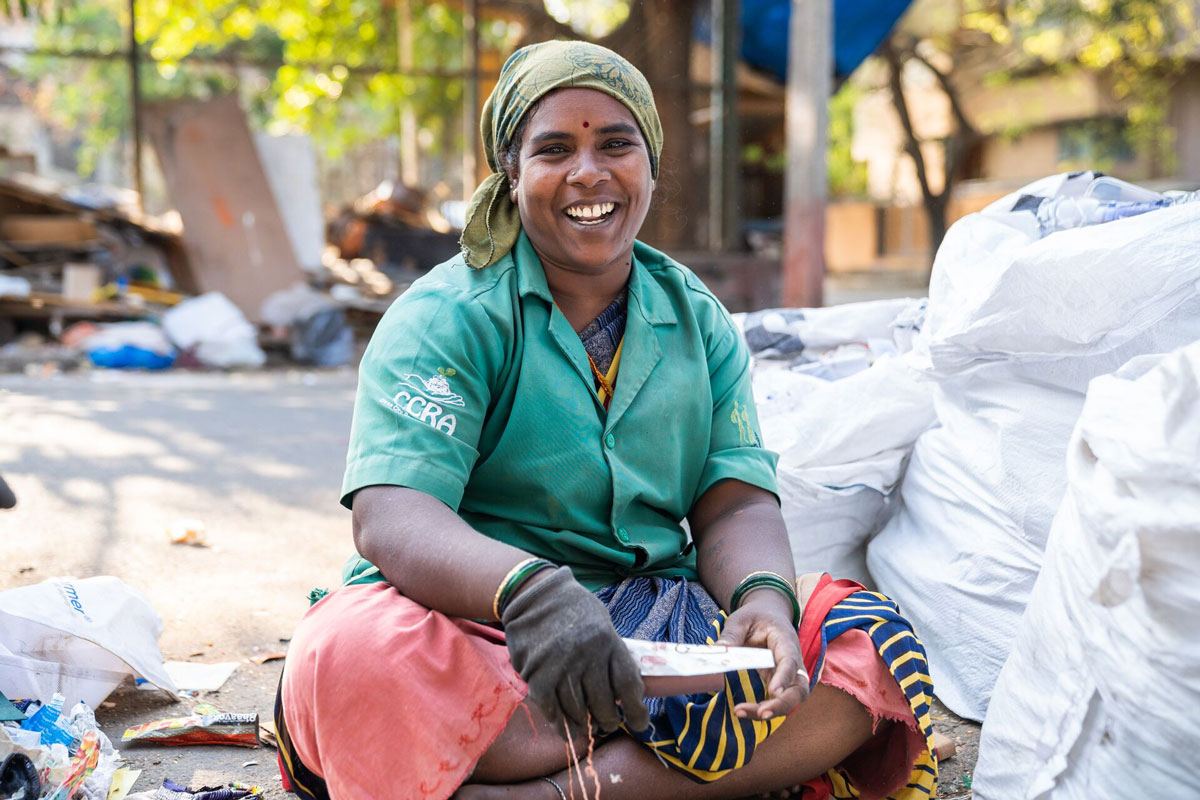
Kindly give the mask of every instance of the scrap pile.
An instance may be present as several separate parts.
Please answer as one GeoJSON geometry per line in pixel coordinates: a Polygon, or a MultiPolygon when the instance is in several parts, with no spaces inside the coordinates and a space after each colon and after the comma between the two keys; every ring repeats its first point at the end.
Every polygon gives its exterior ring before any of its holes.
{"type": "Polygon", "coordinates": [[[901,605],[925,644],[938,697],[956,714],[984,722],[975,797],[1123,798],[1122,775],[1140,774],[1149,794],[1200,795],[1200,782],[1179,756],[1200,741],[1195,719],[1179,710],[1194,707],[1200,678],[1200,597],[1195,582],[1200,539],[1200,469],[1195,426],[1200,400],[1200,193],[1159,194],[1087,171],[1039,181],[954,224],[937,254],[927,303],[848,307],[826,327],[819,311],[783,310],[743,321],[748,342],[758,352],[755,377],[767,445],[780,450],[780,490],[799,571],[823,569],[872,582],[901,605]]]}
{"type": "MultiPolygon", "coordinates": [[[[117,686],[136,676],[140,688],[163,692],[176,702],[190,694],[176,688],[196,676],[202,681],[212,673],[229,674],[228,666],[163,661],[156,641],[163,625],[142,593],[111,576],[80,579],[61,578],[0,593],[0,797],[35,800],[118,800],[128,797],[143,800],[229,800],[262,794],[262,788],[235,782],[223,787],[189,788],[166,781],[155,790],[128,795],[141,772],[122,765],[123,757],[97,723],[94,711],[117,686]]],[[[255,748],[264,743],[258,713],[224,713],[206,702],[198,702],[186,713],[127,727],[120,741],[121,745],[230,745],[255,748]]]]}

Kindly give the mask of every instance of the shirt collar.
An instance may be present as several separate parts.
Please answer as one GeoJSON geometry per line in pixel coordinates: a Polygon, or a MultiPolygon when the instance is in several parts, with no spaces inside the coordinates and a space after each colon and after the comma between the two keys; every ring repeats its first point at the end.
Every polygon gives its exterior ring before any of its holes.
{"type": "MultiPolygon", "coordinates": [[[[635,305],[644,318],[651,324],[675,324],[678,320],[669,298],[638,257],[638,248],[635,244],[631,274],[629,283],[630,309],[635,305]]],[[[521,296],[536,295],[549,303],[553,302],[541,263],[523,229],[511,253],[517,272],[518,291],[521,296]]]]}

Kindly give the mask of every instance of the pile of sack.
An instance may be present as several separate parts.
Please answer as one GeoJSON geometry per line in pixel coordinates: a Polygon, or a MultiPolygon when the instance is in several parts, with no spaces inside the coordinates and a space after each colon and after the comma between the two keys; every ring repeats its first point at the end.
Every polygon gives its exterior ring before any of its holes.
{"type": "Polygon", "coordinates": [[[1188,714],[1200,701],[1199,590],[1200,519],[1197,348],[1169,354],[1200,339],[1200,193],[1161,195],[1087,171],[1040,180],[953,225],[936,256],[928,301],[860,309],[861,328],[824,338],[816,311],[778,310],[761,325],[749,315],[741,321],[756,359],[754,378],[766,445],[780,451],[780,491],[797,567],[871,582],[898,602],[925,643],[938,696],[953,712],[985,723],[975,790],[979,798],[1118,797],[1131,776],[1153,771],[1162,797],[1200,794],[1196,777],[1182,774],[1180,754],[1196,748],[1200,727],[1188,714]]]}

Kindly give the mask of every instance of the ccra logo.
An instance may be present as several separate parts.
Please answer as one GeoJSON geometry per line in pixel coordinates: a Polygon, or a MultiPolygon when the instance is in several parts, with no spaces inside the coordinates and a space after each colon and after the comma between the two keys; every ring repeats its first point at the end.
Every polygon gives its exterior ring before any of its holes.
{"type": "Polygon", "coordinates": [[[463,397],[452,390],[449,379],[458,373],[453,368],[438,368],[437,374],[427,380],[411,372],[402,375],[399,390],[390,398],[380,398],[379,402],[387,407],[453,436],[456,426],[456,415],[447,412],[447,407],[464,407],[465,403],[463,397]]]}

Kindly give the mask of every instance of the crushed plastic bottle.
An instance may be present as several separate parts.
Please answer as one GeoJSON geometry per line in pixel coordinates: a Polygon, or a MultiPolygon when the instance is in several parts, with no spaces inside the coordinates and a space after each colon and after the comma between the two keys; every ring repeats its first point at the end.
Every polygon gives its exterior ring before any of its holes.
{"type": "Polygon", "coordinates": [[[1058,231],[1106,223],[1200,200],[1200,191],[1158,195],[1156,199],[1138,200],[1103,200],[1092,197],[1056,197],[1043,199],[1035,212],[1042,237],[1058,231]]]}

